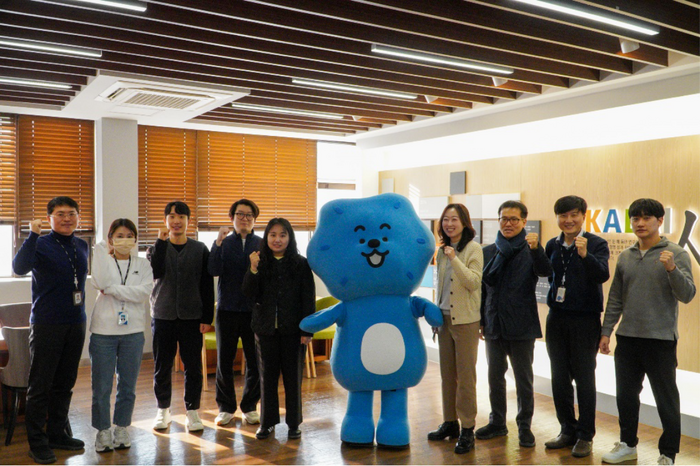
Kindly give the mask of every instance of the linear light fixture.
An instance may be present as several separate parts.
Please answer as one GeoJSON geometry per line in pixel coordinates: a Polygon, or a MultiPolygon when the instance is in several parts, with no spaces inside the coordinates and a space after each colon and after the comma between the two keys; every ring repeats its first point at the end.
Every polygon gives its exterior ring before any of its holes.
{"type": "Polygon", "coordinates": [[[231,107],[238,109],[250,110],[264,112],[296,115],[339,120],[345,117],[342,115],[315,111],[292,109],[279,107],[273,107],[261,105],[239,103],[235,102],[231,103],[231,107]]]}
{"type": "Polygon", "coordinates": [[[61,89],[68,90],[72,89],[72,85],[66,84],[35,80],[14,78],[0,77],[0,83],[22,86],[37,87],[44,88],[61,89]]]}
{"type": "Polygon", "coordinates": [[[515,71],[511,68],[474,61],[468,60],[451,58],[434,54],[409,50],[395,47],[374,44],[370,47],[372,52],[378,54],[403,58],[430,63],[446,65],[454,67],[484,71],[492,73],[507,74],[511,74],[515,71]]]}
{"type": "MultiPolygon", "coordinates": [[[[103,6],[119,8],[134,11],[141,12],[145,12],[147,8],[147,4],[145,2],[134,0],[72,0],[69,2],[60,2],[63,3],[70,3],[74,2],[79,3],[88,3],[103,6]]],[[[34,0],[37,1],[43,1],[41,0],[34,0]]],[[[48,2],[51,3],[57,3],[55,2],[48,2]]]]}
{"type": "Polygon", "coordinates": [[[621,17],[617,15],[609,14],[581,6],[554,0],[514,0],[516,1],[574,16],[599,22],[648,35],[656,35],[660,32],[659,28],[653,25],[621,17]]]}
{"type": "Polygon", "coordinates": [[[294,78],[292,83],[301,85],[326,89],[345,91],[360,94],[384,96],[410,100],[415,99],[419,96],[415,94],[395,91],[344,84],[340,84],[331,82],[294,78]]]}
{"type": "Polygon", "coordinates": [[[8,37],[0,37],[0,46],[16,49],[29,50],[41,52],[57,53],[62,54],[98,58],[102,56],[102,51],[100,50],[87,48],[67,46],[53,43],[20,39],[16,39],[8,37]]]}

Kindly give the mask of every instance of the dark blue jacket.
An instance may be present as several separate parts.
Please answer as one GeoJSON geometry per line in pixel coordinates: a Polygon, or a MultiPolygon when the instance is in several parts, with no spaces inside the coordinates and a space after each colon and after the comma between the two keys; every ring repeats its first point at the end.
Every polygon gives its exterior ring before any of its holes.
{"type": "Polygon", "coordinates": [[[249,255],[254,251],[259,251],[262,239],[253,233],[247,235],[244,249],[240,234],[235,233],[224,238],[220,247],[213,243],[208,262],[208,271],[213,276],[218,276],[218,311],[252,312],[254,301],[243,294],[241,289],[244,276],[250,265],[249,255]]]}
{"type": "MultiPolygon", "coordinates": [[[[497,283],[491,286],[482,281],[482,318],[481,323],[484,328],[484,336],[488,339],[502,338],[506,340],[523,340],[534,339],[542,337],[535,291],[539,276],[546,277],[551,274],[551,265],[541,246],[534,250],[526,246],[506,263],[497,283]]],[[[483,248],[485,268],[498,252],[495,243],[483,248]]]]}
{"type": "Polygon", "coordinates": [[[32,308],[30,322],[34,324],[72,324],[86,322],[85,305],[85,283],[87,275],[89,247],[85,241],[74,236],[66,236],[53,232],[43,236],[32,232],[22,245],[13,261],[13,270],[18,276],[32,272],[32,308]],[[82,304],[78,306],[73,305],[73,292],[76,288],[74,282],[74,271],[71,260],[76,267],[78,284],[82,297],[82,304]]]}
{"type": "Polygon", "coordinates": [[[564,247],[560,235],[550,240],[546,245],[545,252],[552,264],[553,272],[549,279],[551,285],[547,299],[547,304],[553,312],[562,313],[573,316],[580,315],[599,315],[603,310],[603,296],[602,283],[606,282],[610,276],[608,263],[610,255],[607,241],[599,236],[584,231],[583,236],[588,239],[586,259],[581,259],[574,245],[568,252],[564,247]],[[567,260],[565,286],[565,300],[560,303],[556,302],[557,289],[561,286],[565,263],[567,260]]]}

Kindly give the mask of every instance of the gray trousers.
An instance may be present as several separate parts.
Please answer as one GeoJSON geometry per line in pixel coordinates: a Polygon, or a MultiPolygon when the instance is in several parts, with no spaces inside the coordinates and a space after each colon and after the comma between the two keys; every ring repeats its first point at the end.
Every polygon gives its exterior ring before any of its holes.
{"type": "Polygon", "coordinates": [[[516,419],[519,430],[530,429],[534,410],[533,370],[532,366],[534,358],[534,339],[522,340],[486,339],[486,353],[488,366],[489,395],[491,406],[491,411],[488,423],[503,427],[506,423],[507,402],[505,374],[508,368],[508,358],[512,366],[516,384],[518,412],[516,419]]]}

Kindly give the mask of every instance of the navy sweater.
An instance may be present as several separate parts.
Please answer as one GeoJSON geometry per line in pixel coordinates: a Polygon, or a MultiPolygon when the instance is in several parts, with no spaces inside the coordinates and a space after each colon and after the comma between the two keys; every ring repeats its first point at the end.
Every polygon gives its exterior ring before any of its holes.
{"type": "Polygon", "coordinates": [[[240,234],[235,233],[223,239],[220,247],[213,242],[208,262],[208,271],[213,276],[218,276],[218,311],[251,312],[254,304],[253,300],[243,295],[241,288],[245,274],[250,265],[250,254],[254,251],[259,251],[262,239],[252,233],[247,236],[244,248],[240,234]]]}
{"type": "Polygon", "coordinates": [[[53,231],[47,235],[41,236],[32,232],[24,242],[13,261],[13,270],[18,275],[24,275],[32,271],[32,309],[30,321],[33,324],[72,324],[86,322],[85,305],[85,285],[87,274],[89,249],[86,242],[74,236],[64,236],[53,231]],[[74,271],[68,256],[76,267],[79,289],[82,295],[82,304],[78,306],[73,305],[74,271]]]}
{"type": "Polygon", "coordinates": [[[603,311],[603,296],[602,283],[606,282],[610,276],[608,263],[610,254],[607,241],[599,236],[584,231],[583,237],[588,239],[586,259],[581,259],[574,245],[570,250],[566,250],[560,241],[561,235],[552,239],[547,243],[545,251],[552,264],[553,272],[549,279],[551,285],[547,299],[547,304],[553,312],[560,312],[572,316],[593,314],[598,315],[603,311]],[[556,302],[557,289],[561,286],[565,261],[568,261],[565,283],[565,298],[563,303],[556,302]]]}

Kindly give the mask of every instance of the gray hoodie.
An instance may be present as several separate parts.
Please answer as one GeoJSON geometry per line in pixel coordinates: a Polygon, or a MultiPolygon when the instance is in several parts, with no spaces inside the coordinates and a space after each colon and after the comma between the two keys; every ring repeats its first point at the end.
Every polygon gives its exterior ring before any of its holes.
{"type": "Polygon", "coordinates": [[[622,252],[619,256],[608,298],[602,330],[602,336],[610,336],[615,326],[622,317],[616,334],[631,337],[665,340],[678,340],[678,301],[689,303],[697,292],[693,280],[689,254],[676,244],[661,236],[661,241],[651,248],[642,256],[638,243],[622,252]],[[668,273],[660,261],[660,253],[665,250],[673,252],[676,268],[668,273]]]}

